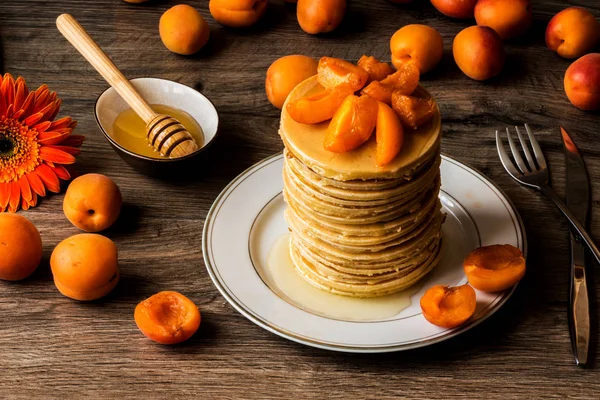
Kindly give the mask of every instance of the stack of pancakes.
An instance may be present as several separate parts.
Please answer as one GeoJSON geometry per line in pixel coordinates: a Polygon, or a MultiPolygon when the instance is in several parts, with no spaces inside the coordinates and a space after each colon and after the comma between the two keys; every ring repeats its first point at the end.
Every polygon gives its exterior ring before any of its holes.
{"type": "MultiPolygon", "coordinates": [[[[336,294],[357,297],[372,297],[390,294],[403,290],[415,284],[439,262],[441,245],[441,229],[444,219],[438,197],[440,186],[439,114],[419,132],[408,132],[404,147],[397,160],[386,167],[376,167],[368,151],[374,151],[375,143],[367,143],[361,150],[339,155],[323,153],[315,143],[322,142],[326,126],[297,124],[286,115],[283,109],[280,133],[285,145],[283,175],[284,187],[283,194],[288,206],[285,213],[291,232],[290,255],[295,269],[312,285],[336,294]],[[313,135],[309,140],[301,135],[313,135]]],[[[311,90],[304,82],[289,97],[311,90]]]]}

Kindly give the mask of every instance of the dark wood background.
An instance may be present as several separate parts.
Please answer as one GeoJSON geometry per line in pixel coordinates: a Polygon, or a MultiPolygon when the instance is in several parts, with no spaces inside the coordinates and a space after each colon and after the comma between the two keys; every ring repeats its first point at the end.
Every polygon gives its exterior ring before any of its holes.
{"type": "MultiPolygon", "coordinates": [[[[0,282],[0,398],[209,398],[222,399],[337,398],[341,399],[442,398],[598,398],[600,394],[598,367],[579,368],[574,365],[566,324],[569,274],[568,227],[563,217],[547,200],[509,180],[496,155],[493,132],[497,128],[528,122],[539,135],[552,171],[554,188],[563,195],[565,171],[558,125],[567,127],[584,156],[592,179],[593,205],[590,232],[600,240],[600,191],[597,184],[600,173],[600,115],[579,111],[568,102],[563,90],[563,74],[570,63],[544,47],[544,29],[552,15],[571,4],[585,6],[600,18],[600,3],[596,0],[567,1],[533,0],[534,23],[527,36],[506,45],[508,59],[502,75],[485,83],[470,80],[459,71],[452,60],[451,45],[454,35],[475,21],[455,21],[442,16],[425,0],[401,7],[382,0],[350,0],[343,26],[329,35],[309,36],[297,24],[294,6],[271,0],[265,19],[247,31],[220,27],[208,13],[208,1],[189,0],[203,15],[212,29],[209,45],[196,56],[184,57],[170,53],[161,43],[157,32],[160,14],[178,1],[153,1],[144,5],[131,5],[119,0],[67,1],[1,0],[0,5],[0,44],[3,71],[24,76],[31,87],[46,83],[63,98],[62,115],[70,115],[80,121],[75,133],[87,135],[77,166],[80,173],[97,172],[113,177],[121,189],[126,203],[118,223],[105,233],[119,245],[122,280],[114,292],[102,301],[78,303],[60,295],[53,283],[47,260],[55,244],[78,231],[62,216],[62,195],[48,196],[37,208],[23,213],[38,226],[44,241],[44,260],[35,275],[19,283],[0,282]],[[517,206],[526,225],[529,242],[528,273],[513,297],[495,316],[464,335],[425,349],[382,355],[339,354],[298,345],[260,329],[236,312],[215,289],[203,265],[200,236],[208,209],[222,188],[244,169],[283,148],[277,135],[279,113],[267,100],[264,90],[265,71],[273,60],[287,54],[327,55],[355,60],[365,53],[389,60],[389,38],[400,26],[418,22],[438,28],[445,41],[445,55],[440,66],[422,81],[437,99],[443,116],[443,151],[484,172],[504,189],[517,206]],[[53,21],[62,12],[72,13],[130,78],[150,76],[171,79],[199,89],[214,102],[221,116],[222,133],[200,167],[183,180],[172,182],[140,176],[113,152],[94,123],[93,103],[107,85],[58,32],[53,21]],[[177,290],[189,296],[202,309],[203,323],[198,333],[186,344],[170,347],[153,344],[138,331],[133,319],[134,306],[141,300],[160,290],[177,290]]],[[[599,327],[596,307],[600,276],[591,279],[594,327],[599,327]]],[[[597,335],[591,350],[596,359],[597,335]]]]}

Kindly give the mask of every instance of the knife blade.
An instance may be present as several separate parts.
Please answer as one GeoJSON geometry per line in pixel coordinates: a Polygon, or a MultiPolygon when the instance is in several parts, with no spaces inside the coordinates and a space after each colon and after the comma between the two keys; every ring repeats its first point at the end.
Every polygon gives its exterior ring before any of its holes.
{"type": "MultiPolygon", "coordinates": [[[[585,249],[580,239],[571,229],[570,233],[571,249],[571,267],[569,305],[569,328],[573,353],[577,365],[585,365],[587,362],[590,338],[590,321],[589,304],[586,275],[585,249]]],[[[565,129],[560,127],[565,152],[566,174],[566,204],[584,226],[586,226],[590,201],[590,183],[585,164],[577,148],[565,129]]]]}

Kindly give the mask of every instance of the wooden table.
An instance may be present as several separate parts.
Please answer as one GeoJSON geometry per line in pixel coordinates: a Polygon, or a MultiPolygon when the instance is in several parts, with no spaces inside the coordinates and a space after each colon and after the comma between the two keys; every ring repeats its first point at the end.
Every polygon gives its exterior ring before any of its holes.
{"type": "MultiPolygon", "coordinates": [[[[506,46],[508,59],[500,77],[481,84],[464,76],[452,61],[451,45],[454,35],[473,22],[446,19],[424,0],[402,7],[380,0],[352,0],[342,28],[327,36],[308,36],[297,25],[294,6],[273,0],[261,24],[242,32],[217,25],[208,12],[208,1],[188,1],[199,9],[211,27],[210,45],[197,56],[183,57],[171,53],[159,42],[158,19],[176,1],[155,1],[145,5],[131,5],[119,0],[65,1],[3,0],[0,4],[0,42],[3,71],[24,76],[33,88],[45,82],[63,98],[61,115],[70,115],[80,121],[75,133],[87,135],[77,166],[80,173],[99,172],[115,179],[126,201],[119,222],[105,233],[119,245],[122,279],[115,292],[99,302],[79,303],[62,296],[54,286],[48,264],[49,253],[60,240],[78,232],[62,214],[62,195],[47,196],[36,209],[22,213],[38,226],[44,241],[44,260],[35,275],[19,283],[0,282],[0,398],[194,398],[243,399],[316,398],[362,399],[421,398],[599,398],[600,384],[597,366],[584,369],[574,366],[567,326],[569,248],[567,223],[550,202],[509,180],[496,155],[493,129],[529,122],[537,133],[548,158],[556,191],[564,194],[565,170],[558,127],[561,123],[572,134],[587,163],[593,186],[592,235],[600,239],[600,194],[596,185],[600,170],[599,115],[576,110],[564,95],[562,79],[568,64],[544,46],[544,29],[551,16],[566,6],[561,0],[533,1],[535,22],[526,37],[506,46]],[[527,229],[529,244],[528,273],[512,298],[496,315],[462,336],[424,349],[383,355],[340,354],[302,346],[266,332],[237,313],[215,289],[204,267],[200,236],[208,209],[222,188],[244,169],[283,148],[277,135],[279,113],[267,100],[264,90],[265,71],[273,60],[287,54],[327,55],[355,60],[366,53],[389,61],[389,38],[401,25],[418,22],[438,28],[444,39],[446,52],[440,66],[422,80],[439,102],[443,118],[443,152],[477,168],[499,184],[518,207],[527,229]],[[108,85],[59,34],[53,22],[59,13],[72,12],[129,78],[151,76],[174,80],[198,89],[213,100],[221,116],[222,135],[206,155],[206,162],[187,178],[171,182],[142,176],[117,157],[97,128],[93,115],[94,101],[108,85]],[[133,319],[134,306],[141,300],[160,290],[177,290],[189,296],[202,309],[203,321],[199,332],[186,344],[172,347],[158,346],[140,334],[133,319]]],[[[599,327],[596,309],[600,278],[591,277],[594,328],[599,327]]],[[[600,18],[598,0],[568,2],[586,7],[600,18]]],[[[598,339],[594,339],[591,354],[595,358],[598,339]]]]}

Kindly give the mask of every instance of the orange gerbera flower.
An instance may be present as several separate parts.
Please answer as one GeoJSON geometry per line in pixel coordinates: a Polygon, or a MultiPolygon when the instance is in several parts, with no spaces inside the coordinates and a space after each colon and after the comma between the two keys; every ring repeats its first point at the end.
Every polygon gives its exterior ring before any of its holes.
{"type": "Polygon", "coordinates": [[[25,210],[36,205],[38,198],[46,195],[46,190],[56,193],[60,191],[60,180],[69,180],[71,175],[64,165],[73,164],[80,147],[84,140],[84,136],[71,134],[77,122],[68,117],[64,117],[54,121],[62,101],[44,85],[30,93],[24,80],[21,76],[15,80],[8,72],[4,76],[0,76],[0,212],[7,210],[14,213],[20,208],[25,210]]]}

